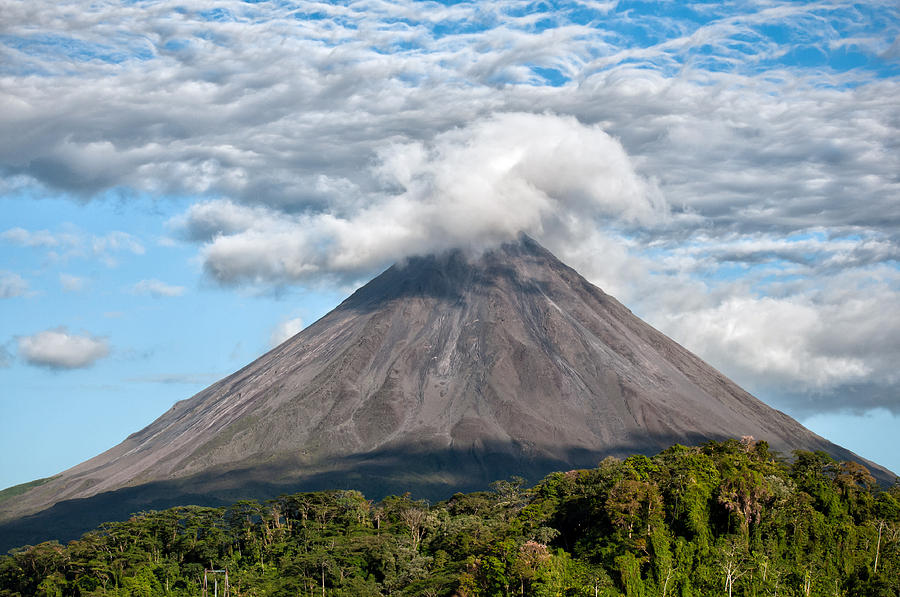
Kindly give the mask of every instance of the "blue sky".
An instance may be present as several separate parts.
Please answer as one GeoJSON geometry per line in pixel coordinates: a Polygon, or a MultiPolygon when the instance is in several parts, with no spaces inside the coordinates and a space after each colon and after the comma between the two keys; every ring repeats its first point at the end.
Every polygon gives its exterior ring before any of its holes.
{"type": "Polygon", "coordinates": [[[460,245],[486,247],[527,231],[605,290],[767,402],[868,458],[900,471],[896,433],[900,419],[900,178],[900,11],[893,2],[427,2],[371,0],[357,2],[217,1],[64,2],[0,0],[0,378],[0,487],[51,475],[120,442],[171,406],[243,365],[334,306],[351,290],[399,258],[460,245]]]}

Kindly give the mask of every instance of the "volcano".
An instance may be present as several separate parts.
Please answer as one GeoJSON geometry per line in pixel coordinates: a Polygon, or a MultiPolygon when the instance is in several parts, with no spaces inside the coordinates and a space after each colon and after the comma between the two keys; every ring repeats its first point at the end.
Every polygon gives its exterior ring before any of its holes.
{"type": "Polygon", "coordinates": [[[535,483],[551,471],[595,466],[603,457],[655,453],[672,445],[751,436],[788,455],[793,449],[823,450],[837,459],[861,462],[883,481],[894,477],[887,471],[818,436],[788,416],[762,403],[702,360],[643,321],[527,236],[474,257],[461,251],[411,259],[387,269],[315,323],[244,368],[174,406],[153,423],[110,450],[0,503],[0,539],[9,545],[75,536],[100,522],[141,510],[190,503],[216,505],[242,498],[269,498],[281,493],[332,488],[357,488],[371,498],[410,491],[417,497],[444,498],[455,492],[485,488],[491,481],[519,475],[535,483]]]}

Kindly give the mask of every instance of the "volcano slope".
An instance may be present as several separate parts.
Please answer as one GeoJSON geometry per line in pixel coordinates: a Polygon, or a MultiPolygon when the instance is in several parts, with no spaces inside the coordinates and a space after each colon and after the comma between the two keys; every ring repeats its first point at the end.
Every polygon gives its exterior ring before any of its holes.
{"type": "Polygon", "coordinates": [[[387,269],[314,324],[244,368],[179,404],[114,448],[0,504],[0,540],[7,545],[74,536],[99,522],[145,509],[192,503],[214,505],[248,497],[265,498],[288,492],[334,488],[357,488],[371,498],[408,491],[432,499],[486,487],[489,482],[517,474],[535,482],[551,471],[593,466],[604,457],[655,453],[675,443],[687,444],[751,435],[786,455],[795,449],[824,450],[837,459],[863,462],[882,481],[894,478],[889,472],[819,437],[788,416],[763,404],[696,356],[644,322],[532,240],[526,237],[471,259],[461,252],[412,259],[387,269]]]}

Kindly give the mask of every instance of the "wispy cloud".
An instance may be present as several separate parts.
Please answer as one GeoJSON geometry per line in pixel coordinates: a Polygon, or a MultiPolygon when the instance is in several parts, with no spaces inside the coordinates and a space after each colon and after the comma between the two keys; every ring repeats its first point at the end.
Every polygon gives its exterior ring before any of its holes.
{"type": "Polygon", "coordinates": [[[74,236],[68,235],[55,235],[46,230],[30,231],[18,227],[6,230],[0,236],[3,240],[27,247],[56,247],[64,244],[70,246],[79,244],[79,242],[74,236]]]}
{"type": "Polygon", "coordinates": [[[16,273],[0,270],[0,299],[4,299],[22,296],[29,292],[29,285],[26,280],[16,273]]]}
{"type": "Polygon", "coordinates": [[[10,366],[12,362],[13,358],[12,354],[6,346],[0,344],[0,368],[6,368],[10,366]]]}
{"type": "Polygon", "coordinates": [[[145,279],[133,284],[132,291],[137,294],[144,294],[156,297],[175,297],[183,295],[187,289],[182,286],[171,285],[156,279],[145,279]]]}
{"type": "Polygon", "coordinates": [[[211,383],[223,375],[222,374],[210,373],[174,373],[163,374],[132,378],[125,380],[130,383],[149,383],[154,384],[177,385],[185,384],[190,385],[202,385],[211,383]]]}
{"type": "Polygon", "coordinates": [[[69,274],[61,273],[59,276],[59,282],[62,288],[67,292],[80,292],[86,287],[87,281],[85,278],[69,274]]]}
{"type": "Polygon", "coordinates": [[[118,264],[118,255],[124,253],[143,255],[146,249],[137,238],[130,234],[120,231],[112,231],[103,235],[94,235],[85,233],[70,226],[65,226],[66,230],[55,232],[44,230],[31,231],[18,227],[8,229],[0,234],[0,240],[24,247],[45,249],[47,258],[52,261],[66,261],[77,258],[88,259],[96,259],[112,268],[118,264]]]}

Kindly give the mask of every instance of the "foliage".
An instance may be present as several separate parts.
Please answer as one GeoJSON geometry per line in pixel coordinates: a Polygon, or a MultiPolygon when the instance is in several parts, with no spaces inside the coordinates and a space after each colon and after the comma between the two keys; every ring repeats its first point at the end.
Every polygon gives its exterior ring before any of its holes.
{"type": "Polygon", "coordinates": [[[856,463],[839,463],[822,453],[797,452],[791,465],[778,461],[765,444],[746,439],[692,447],[675,446],[651,458],[605,459],[596,469],[553,473],[529,490],[520,478],[494,483],[491,491],[457,495],[436,505],[395,495],[374,504],[357,491],[333,491],[285,495],[265,502],[241,501],[224,508],[189,506],[140,513],[125,521],[108,523],[65,546],[52,542],[19,548],[0,558],[0,595],[150,596],[198,595],[205,568],[228,568],[232,595],[433,596],[709,596],[900,595],[900,484],[884,491],[877,488],[867,470],[856,463]]]}

